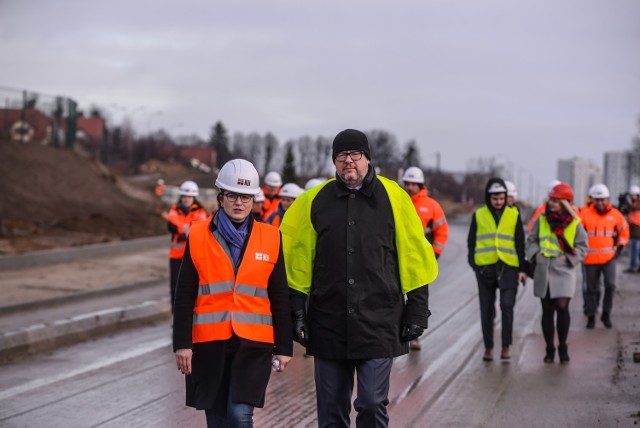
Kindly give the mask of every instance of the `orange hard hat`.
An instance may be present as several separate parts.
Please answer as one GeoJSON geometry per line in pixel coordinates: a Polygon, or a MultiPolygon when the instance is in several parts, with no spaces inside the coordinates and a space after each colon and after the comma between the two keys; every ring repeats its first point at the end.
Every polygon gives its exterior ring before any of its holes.
{"type": "Polygon", "coordinates": [[[572,203],[574,195],[572,188],[567,184],[563,183],[559,183],[554,186],[547,196],[559,199],[563,199],[567,200],[572,203]]]}

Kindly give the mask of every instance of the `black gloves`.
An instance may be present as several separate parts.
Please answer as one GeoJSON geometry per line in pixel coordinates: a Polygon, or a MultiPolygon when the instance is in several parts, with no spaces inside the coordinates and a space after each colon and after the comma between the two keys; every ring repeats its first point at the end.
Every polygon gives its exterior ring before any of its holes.
{"type": "Polygon", "coordinates": [[[401,342],[405,342],[417,339],[419,337],[423,334],[424,328],[414,324],[403,324],[401,332],[401,342]]]}
{"type": "Polygon", "coordinates": [[[620,245],[618,247],[617,245],[616,251],[615,258],[619,257],[624,249],[624,246],[620,245]]]}
{"type": "Polygon", "coordinates": [[[305,347],[307,346],[308,333],[305,316],[305,312],[302,308],[294,311],[292,315],[293,321],[293,339],[305,347]]]}

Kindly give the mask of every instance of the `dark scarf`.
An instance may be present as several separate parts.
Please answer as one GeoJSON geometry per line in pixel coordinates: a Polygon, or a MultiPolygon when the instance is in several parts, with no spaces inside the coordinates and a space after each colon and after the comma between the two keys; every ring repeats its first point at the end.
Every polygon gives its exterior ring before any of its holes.
{"type": "Polygon", "coordinates": [[[572,222],[572,217],[569,213],[565,211],[551,212],[547,204],[545,215],[553,233],[557,235],[561,249],[565,252],[575,255],[573,248],[569,244],[564,235],[564,231],[568,225],[572,222]]]}
{"type": "Polygon", "coordinates": [[[234,266],[238,266],[240,259],[241,252],[248,234],[249,215],[245,220],[245,221],[236,228],[234,224],[224,211],[222,209],[217,212],[218,223],[217,221],[217,227],[220,234],[229,246],[234,266]]]}

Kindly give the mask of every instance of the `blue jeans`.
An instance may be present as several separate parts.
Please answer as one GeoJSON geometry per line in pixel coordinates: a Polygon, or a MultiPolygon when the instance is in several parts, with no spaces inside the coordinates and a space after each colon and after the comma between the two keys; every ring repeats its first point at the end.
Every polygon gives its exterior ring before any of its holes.
{"type": "Polygon", "coordinates": [[[254,408],[252,405],[245,403],[236,403],[232,401],[231,386],[229,386],[227,409],[226,414],[216,414],[213,409],[205,409],[206,420],[208,428],[253,428],[253,416],[254,408]]]}
{"type": "Polygon", "coordinates": [[[632,238],[630,241],[631,251],[630,268],[634,270],[638,269],[640,254],[640,238],[632,238]]]}

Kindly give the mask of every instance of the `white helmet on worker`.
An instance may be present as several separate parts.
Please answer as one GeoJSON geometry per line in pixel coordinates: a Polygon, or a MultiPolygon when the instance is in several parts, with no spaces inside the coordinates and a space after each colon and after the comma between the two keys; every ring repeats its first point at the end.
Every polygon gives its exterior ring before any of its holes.
{"type": "Polygon", "coordinates": [[[322,182],[326,181],[320,178],[310,178],[306,183],[304,187],[304,190],[308,190],[318,185],[324,183],[322,182]]]}
{"type": "Polygon", "coordinates": [[[601,199],[608,198],[610,197],[610,193],[608,187],[604,184],[594,184],[589,190],[589,196],[593,199],[601,199]]]}
{"type": "Polygon", "coordinates": [[[304,190],[294,183],[287,183],[282,186],[279,196],[282,198],[283,197],[287,197],[292,198],[294,199],[298,197],[302,194],[304,190]]]}
{"type": "Polygon", "coordinates": [[[407,168],[402,178],[402,181],[407,182],[413,183],[424,184],[425,180],[423,172],[420,168],[414,166],[407,168]]]}
{"type": "Polygon", "coordinates": [[[636,185],[631,185],[628,192],[631,195],[640,195],[640,186],[636,185]]]}
{"type": "Polygon", "coordinates": [[[551,192],[554,187],[559,184],[561,184],[561,181],[556,179],[553,179],[549,184],[547,189],[547,193],[551,192]]]}
{"type": "Polygon", "coordinates": [[[507,188],[507,196],[511,196],[515,198],[517,197],[517,189],[514,183],[510,181],[506,180],[505,179],[505,184],[507,188]]]}
{"type": "Polygon", "coordinates": [[[216,179],[215,184],[218,188],[241,194],[257,195],[260,191],[259,182],[259,176],[257,171],[252,163],[243,159],[236,159],[226,162],[220,170],[216,179]]]}
{"type": "Polygon", "coordinates": [[[487,193],[491,194],[500,193],[507,193],[507,189],[497,182],[496,182],[492,184],[488,190],[487,193]]]}
{"type": "Polygon", "coordinates": [[[260,188],[259,191],[254,197],[254,201],[259,203],[260,202],[264,202],[266,198],[265,197],[264,192],[260,188]]]}
{"type": "Polygon", "coordinates": [[[281,187],[283,183],[281,177],[279,173],[275,171],[271,171],[266,174],[264,181],[265,185],[273,187],[281,187]]]}
{"type": "Polygon", "coordinates": [[[186,196],[197,197],[199,194],[199,189],[198,185],[194,182],[190,180],[187,180],[180,185],[179,191],[179,195],[182,196],[186,196]]]}
{"type": "Polygon", "coordinates": [[[160,185],[165,184],[165,181],[161,178],[157,180],[157,184],[160,185]]]}

